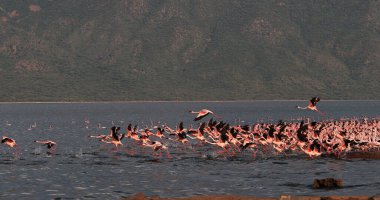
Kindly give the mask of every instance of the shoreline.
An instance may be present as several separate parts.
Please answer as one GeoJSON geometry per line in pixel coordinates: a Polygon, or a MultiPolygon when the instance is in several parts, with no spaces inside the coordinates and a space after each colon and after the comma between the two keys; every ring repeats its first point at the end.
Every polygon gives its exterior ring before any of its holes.
{"type": "Polygon", "coordinates": [[[303,195],[301,196],[285,194],[279,196],[278,198],[274,197],[260,197],[244,195],[203,195],[187,197],[174,197],[164,198],[157,196],[146,196],[142,193],[139,193],[120,199],[125,200],[380,200],[380,193],[372,196],[311,196],[303,195]]]}

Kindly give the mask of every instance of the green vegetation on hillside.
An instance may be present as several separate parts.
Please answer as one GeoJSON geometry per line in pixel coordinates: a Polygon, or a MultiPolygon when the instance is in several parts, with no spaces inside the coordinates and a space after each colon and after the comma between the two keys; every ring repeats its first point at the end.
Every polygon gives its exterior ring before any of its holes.
{"type": "Polygon", "coordinates": [[[264,0],[255,1],[237,0],[163,0],[159,1],[141,0],[86,0],[14,1],[0,0],[0,101],[117,101],[140,100],[245,100],[268,99],[307,99],[312,96],[319,96],[323,99],[380,99],[380,34],[380,2],[351,0],[341,1],[264,0]]]}

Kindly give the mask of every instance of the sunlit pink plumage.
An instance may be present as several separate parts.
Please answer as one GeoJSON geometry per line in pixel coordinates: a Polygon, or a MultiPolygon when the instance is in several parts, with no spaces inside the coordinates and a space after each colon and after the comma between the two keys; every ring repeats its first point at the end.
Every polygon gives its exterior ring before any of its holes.
{"type": "Polygon", "coordinates": [[[194,119],[194,121],[196,121],[200,120],[210,114],[214,115],[217,118],[221,118],[218,116],[213,112],[207,109],[203,109],[199,111],[190,111],[191,113],[198,114],[194,119]]]}

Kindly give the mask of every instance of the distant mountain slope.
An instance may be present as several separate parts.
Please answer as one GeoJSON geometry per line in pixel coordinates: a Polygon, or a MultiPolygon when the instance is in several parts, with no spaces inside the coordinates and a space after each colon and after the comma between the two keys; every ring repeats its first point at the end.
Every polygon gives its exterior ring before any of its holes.
{"type": "Polygon", "coordinates": [[[306,99],[317,94],[323,99],[380,99],[380,2],[351,0],[335,1],[270,0],[266,1],[226,0],[80,0],[12,1],[0,0],[0,101],[109,101],[132,100],[242,100],[265,99],[306,99]]]}

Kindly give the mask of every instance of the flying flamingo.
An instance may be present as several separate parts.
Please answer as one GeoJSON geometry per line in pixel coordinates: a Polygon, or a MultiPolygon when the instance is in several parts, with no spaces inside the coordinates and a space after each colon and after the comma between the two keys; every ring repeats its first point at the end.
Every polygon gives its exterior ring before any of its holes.
{"type": "Polygon", "coordinates": [[[168,147],[161,143],[162,142],[156,141],[154,141],[150,143],[151,144],[147,143],[143,144],[144,146],[152,148],[153,151],[154,149],[154,152],[158,152],[159,150],[159,154],[158,157],[161,157],[162,153],[161,149],[166,151],[166,154],[167,158],[171,158],[171,156],[168,150],[168,147]]]}
{"type": "Polygon", "coordinates": [[[16,150],[15,151],[14,154],[17,155],[18,155],[20,150],[17,145],[15,140],[10,138],[6,136],[3,136],[1,142],[1,143],[5,144],[11,148],[16,150]]]}
{"type": "Polygon", "coordinates": [[[195,137],[187,136],[192,139],[197,139],[203,142],[205,142],[205,140],[206,140],[204,136],[205,122],[203,122],[203,124],[202,122],[197,130],[192,129],[194,130],[188,130],[188,133],[193,135],[195,137]]]}
{"type": "Polygon", "coordinates": [[[157,128],[157,132],[156,132],[155,136],[161,138],[165,137],[164,134],[164,129],[160,127],[155,127],[157,128]]]}
{"type": "Polygon", "coordinates": [[[140,141],[139,135],[137,134],[138,130],[138,126],[136,124],[132,129],[132,124],[129,124],[127,130],[127,137],[133,139],[135,141],[140,141]]]}
{"type": "Polygon", "coordinates": [[[304,107],[297,106],[298,109],[305,109],[303,110],[307,109],[312,111],[316,111],[322,114],[323,115],[326,113],[323,113],[317,109],[317,105],[316,107],[317,103],[321,100],[320,99],[319,97],[314,97],[310,99],[309,102],[308,106],[304,107]]]}
{"type": "Polygon", "coordinates": [[[48,149],[51,149],[57,144],[53,141],[49,140],[46,140],[42,141],[34,141],[34,142],[44,145],[46,145],[48,149]]]}
{"type": "MultiPolygon", "coordinates": [[[[99,134],[101,135],[91,135],[88,137],[100,139],[100,141],[103,141],[109,139],[113,137],[114,131],[116,131],[116,126],[115,128],[111,128],[110,131],[111,132],[107,135],[99,134]]],[[[118,127],[119,129],[121,128],[119,127],[118,127]]]]}
{"type": "Polygon", "coordinates": [[[112,126],[111,131],[112,129],[112,139],[111,143],[115,145],[116,147],[116,148],[120,145],[124,145],[121,142],[121,140],[125,137],[125,133],[122,133],[120,136],[118,132],[120,129],[120,127],[115,128],[115,130],[112,126]]]}
{"type": "Polygon", "coordinates": [[[3,143],[7,145],[12,148],[15,146],[16,146],[16,144],[15,140],[10,138],[6,136],[3,136],[1,143],[3,143]]]}
{"type": "Polygon", "coordinates": [[[111,139],[111,141],[103,140],[101,141],[107,143],[111,143],[115,145],[116,147],[117,149],[119,145],[124,145],[121,142],[121,140],[125,137],[125,133],[124,133],[120,135],[119,135],[118,131],[120,130],[120,127],[116,127],[114,126],[110,128],[112,136],[111,139]]]}
{"type": "Polygon", "coordinates": [[[49,140],[46,140],[42,141],[34,141],[34,142],[44,145],[46,145],[49,151],[48,152],[49,154],[53,153],[50,151],[55,151],[56,149],[56,142],[49,140]]]}
{"type": "Polygon", "coordinates": [[[218,141],[216,140],[211,136],[208,136],[215,142],[210,142],[206,140],[206,144],[207,143],[221,147],[226,153],[228,147],[229,149],[230,145],[228,141],[229,137],[228,139],[227,131],[229,130],[229,125],[227,124],[228,125],[224,126],[220,132],[219,140],[218,141]]]}
{"type": "Polygon", "coordinates": [[[216,114],[211,111],[207,109],[203,109],[199,111],[188,111],[194,114],[199,114],[195,117],[194,121],[196,121],[200,120],[210,114],[214,115],[216,118],[220,118],[220,117],[216,115],[216,114]]]}

